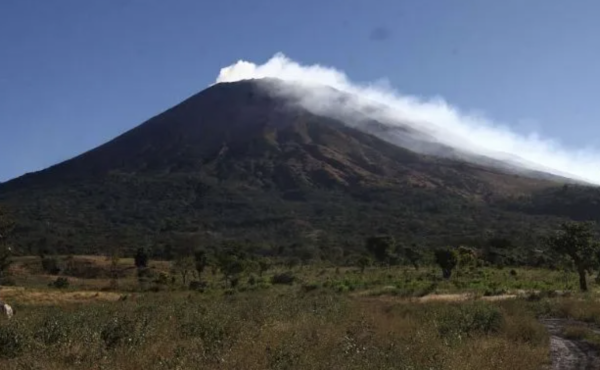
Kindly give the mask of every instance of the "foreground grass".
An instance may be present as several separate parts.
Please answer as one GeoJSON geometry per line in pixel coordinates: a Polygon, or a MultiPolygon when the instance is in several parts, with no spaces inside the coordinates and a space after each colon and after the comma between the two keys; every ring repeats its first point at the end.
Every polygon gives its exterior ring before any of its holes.
{"type": "MultiPolygon", "coordinates": [[[[363,272],[356,268],[342,268],[314,265],[289,269],[278,264],[262,277],[246,271],[235,290],[228,287],[220,274],[205,273],[201,279],[206,285],[201,292],[187,290],[165,261],[151,262],[154,273],[169,274],[169,283],[158,286],[158,292],[140,291],[132,260],[122,259],[119,265],[123,273],[115,292],[106,276],[109,266],[105,259],[77,256],[99,275],[95,278],[68,277],[72,283],[68,289],[52,289],[47,285],[57,277],[42,273],[39,259],[24,256],[14,266],[15,281],[24,287],[3,288],[0,295],[16,307],[18,313],[12,321],[0,319],[0,369],[7,369],[332,369],[540,369],[549,362],[549,340],[545,328],[538,321],[538,317],[553,316],[600,324],[600,305],[593,294],[557,298],[554,290],[569,290],[576,286],[576,274],[538,269],[512,269],[482,268],[457,270],[451,280],[441,280],[439,269],[433,267],[411,268],[370,268],[363,272]],[[295,277],[290,285],[273,284],[273,276],[284,272],[295,277]],[[491,300],[516,296],[519,290],[528,299],[491,300]]],[[[568,328],[568,335],[594,339],[593,333],[586,329],[568,328]]]]}
{"type": "Polygon", "coordinates": [[[0,368],[8,369],[310,369],[538,369],[548,362],[548,336],[525,301],[441,303],[417,304],[358,299],[324,290],[307,293],[291,288],[285,291],[268,291],[206,297],[199,294],[177,293],[156,293],[116,302],[97,302],[83,305],[65,304],[60,307],[22,304],[13,320],[0,322],[0,368]]]}

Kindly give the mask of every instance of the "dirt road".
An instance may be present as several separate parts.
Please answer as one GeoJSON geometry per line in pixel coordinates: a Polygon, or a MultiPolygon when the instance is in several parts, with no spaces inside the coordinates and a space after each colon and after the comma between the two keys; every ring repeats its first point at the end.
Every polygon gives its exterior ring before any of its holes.
{"type": "Polygon", "coordinates": [[[583,340],[568,339],[562,334],[562,330],[565,326],[578,325],[586,325],[576,321],[561,319],[545,319],[541,321],[547,328],[551,336],[551,350],[552,366],[547,370],[585,370],[600,369],[600,355],[595,347],[583,340]]]}

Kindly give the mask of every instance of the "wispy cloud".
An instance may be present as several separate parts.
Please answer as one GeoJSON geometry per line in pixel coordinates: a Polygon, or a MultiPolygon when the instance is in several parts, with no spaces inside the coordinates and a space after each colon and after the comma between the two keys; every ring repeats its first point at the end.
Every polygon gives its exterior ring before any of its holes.
{"type": "Polygon", "coordinates": [[[553,139],[544,137],[534,132],[528,135],[519,134],[506,125],[495,121],[482,113],[474,111],[463,111],[450,104],[440,97],[426,98],[402,94],[393,89],[387,81],[383,80],[370,83],[355,83],[348,78],[345,73],[334,68],[320,65],[303,65],[278,53],[262,65],[242,60],[221,70],[215,82],[227,82],[270,77],[292,82],[278,87],[276,92],[286,96],[309,110],[319,113],[352,119],[358,116],[368,116],[387,124],[408,127],[431,134],[438,142],[466,151],[502,160],[513,161],[517,158],[531,167],[553,173],[600,184],[600,153],[593,149],[569,150],[553,139]],[[335,90],[323,88],[324,85],[351,94],[354,98],[342,100],[335,90]]]}

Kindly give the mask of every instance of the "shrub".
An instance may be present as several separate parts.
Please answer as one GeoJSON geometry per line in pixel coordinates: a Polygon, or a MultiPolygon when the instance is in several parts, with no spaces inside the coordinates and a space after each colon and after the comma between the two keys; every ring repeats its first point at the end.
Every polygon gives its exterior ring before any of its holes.
{"type": "Polygon", "coordinates": [[[504,328],[507,338],[511,340],[511,342],[520,342],[538,344],[544,344],[548,338],[548,334],[544,325],[537,321],[534,317],[530,317],[526,315],[518,315],[506,320],[504,328]]]}
{"type": "Polygon", "coordinates": [[[421,297],[426,296],[435,292],[437,288],[437,283],[433,282],[428,285],[415,290],[413,295],[417,297],[421,297]]]}
{"type": "Polygon", "coordinates": [[[134,262],[135,266],[139,269],[142,268],[146,268],[148,265],[149,256],[147,251],[145,248],[139,247],[141,248],[138,248],[134,257],[134,262]]]}
{"type": "Polygon", "coordinates": [[[258,282],[258,281],[257,277],[253,274],[249,276],[248,280],[248,284],[252,286],[256,285],[258,282]]]}
{"type": "Polygon", "coordinates": [[[189,284],[189,289],[195,291],[204,292],[207,287],[208,287],[208,283],[207,283],[203,281],[191,281],[189,284]]]}
{"type": "Polygon", "coordinates": [[[113,318],[103,326],[100,336],[106,347],[109,349],[122,345],[129,345],[127,346],[137,345],[143,342],[145,338],[145,332],[148,322],[144,316],[140,317],[136,316],[135,319],[125,316],[113,318]]]}
{"type": "Polygon", "coordinates": [[[272,284],[292,285],[295,282],[296,278],[294,274],[290,271],[274,275],[271,280],[272,284]]]}
{"type": "Polygon", "coordinates": [[[107,348],[112,348],[122,343],[127,341],[127,339],[132,333],[134,329],[132,321],[119,318],[114,318],[114,319],[105,324],[101,332],[100,336],[107,348]]]}
{"type": "Polygon", "coordinates": [[[506,293],[506,290],[497,286],[491,286],[486,289],[483,294],[485,296],[496,296],[501,295],[506,293]]]}
{"type": "Polygon", "coordinates": [[[137,270],[137,275],[139,286],[140,284],[140,289],[145,290],[147,290],[150,283],[155,280],[156,276],[155,272],[149,268],[143,267],[138,267],[137,270]]]}
{"type": "Polygon", "coordinates": [[[342,283],[340,283],[333,288],[339,293],[345,293],[349,291],[350,289],[349,287],[342,283]]]}
{"type": "Polygon", "coordinates": [[[0,278],[0,285],[3,286],[14,286],[16,285],[16,281],[13,276],[8,275],[6,275],[0,278]]]}
{"type": "Polygon", "coordinates": [[[438,331],[442,337],[460,339],[465,336],[470,336],[476,333],[487,334],[499,331],[504,322],[503,316],[499,309],[495,307],[483,304],[464,304],[459,306],[449,306],[442,314],[439,320],[438,331]]]}
{"type": "Polygon", "coordinates": [[[67,342],[69,337],[70,332],[68,323],[63,320],[59,318],[61,316],[53,316],[45,319],[35,332],[35,338],[40,341],[46,345],[55,345],[55,344],[67,342]]]}
{"type": "Polygon", "coordinates": [[[169,284],[169,277],[166,273],[162,272],[161,273],[160,272],[156,278],[155,277],[154,283],[161,285],[165,285],[169,284]]]}
{"type": "Polygon", "coordinates": [[[67,260],[66,265],[63,271],[63,274],[66,275],[79,278],[90,279],[106,277],[107,276],[106,272],[102,267],[94,265],[91,261],[80,261],[73,259],[69,259],[71,260],[67,260]]]}
{"type": "Polygon", "coordinates": [[[231,288],[235,288],[239,285],[240,279],[240,277],[236,275],[237,276],[233,276],[230,278],[230,282],[231,288]]]}
{"type": "Polygon", "coordinates": [[[46,272],[52,275],[56,275],[60,273],[61,269],[59,266],[59,261],[54,257],[44,257],[42,260],[42,269],[46,272]]]}
{"type": "Polygon", "coordinates": [[[67,278],[63,277],[58,277],[55,281],[50,283],[49,286],[59,289],[61,289],[68,288],[70,283],[69,282],[67,278]]]}
{"type": "Polygon", "coordinates": [[[308,283],[302,285],[302,290],[305,292],[309,292],[317,290],[320,288],[320,284],[316,283],[308,283]]]}
{"type": "Polygon", "coordinates": [[[576,340],[580,340],[584,339],[588,335],[589,331],[585,326],[581,326],[569,325],[570,326],[566,326],[562,329],[562,333],[565,338],[570,339],[576,340]]]}
{"type": "Polygon", "coordinates": [[[17,357],[22,354],[26,346],[27,339],[21,330],[13,325],[5,325],[0,327],[0,358],[5,358],[5,359],[17,357]]]}

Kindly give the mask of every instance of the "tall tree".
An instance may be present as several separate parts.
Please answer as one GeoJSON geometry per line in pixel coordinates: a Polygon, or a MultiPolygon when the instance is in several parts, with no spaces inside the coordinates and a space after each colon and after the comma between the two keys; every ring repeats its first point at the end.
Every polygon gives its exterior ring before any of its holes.
{"type": "Polygon", "coordinates": [[[7,242],[15,227],[15,222],[1,206],[0,209],[0,244],[6,245],[7,242]]]}
{"type": "Polygon", "coordinates": [[[434,253],[435,260],[442,270],[442,274],[444,279],[450,279],[452,272],[457,265],[458,261],[457,255],[454,250],[448,249],[437,249],[434,253]]]}
{"type": "Polygon", "coordinates": [[[368,256],[363,255],[358,258],[357,263],[361,271],[361,273],[364,273],[365,269],[370,266],[371,266],[372,262],[371,258],[368,256]]]}
{"type": "Polygon", "coordinates": [[[223,275],[226,282],[232,287],[234,287],[242,274],[246,271],[247,266],[248,256],[242,245],[234,242],[226,242],[222,247],[217,256],[217,263],[221,272],[223,275]]]}
{"type": "Polygon", "coordinates": [[[183,286],[187,285],[188,278],[189,274],[195,270],[195,259],[191,256],[185,256],[181,255],[183,256],[179,256],[172,262],[173,270],[181,275],[183,286]]]}
{"type": "Polygon", "coordinates": [[[134,257],[134,261],[136,268],[141,269],[148,267],[149,255],[146,249],[142,247],[139,247],[136,252],[135,256],[134,257]]]}
{"type": "Polygon", "coordinates": [[[271,267],[271,263],[266,258],[262,258],[258,261],[259,267],[259,276],[261,276],[262,277],[264,273],[268,271],[271,267]]]}
{"type": "Polygon", "coordinates": [[[397,249],[397,254],[401,255],[401,256],[417,270],[419,269],[419,264],[423,257],[414,243],[409,247],[399,246],[395,249],[397,249]]]}
{"type": "Polygon", "coordinates": [[[589,222],[567,222],[560,225],[559,229],[555,234],[548,237],[546,241],[550,249],[554,252],[559,254],[568,256],[573,262],[579,277],[580,290],[584,292],[588,290],[586,275],[592,272],[593,269],[598,267],[598,254],[600,247],[594,231],[594,224],[589,222]]]}
{"type": "Polygon", "coordinates": [[[208,256],[205,250],[198,250],[194,253],[194,257],[195,267],[199,280],[201,278],[202,274],[208,265],[208,256]]]}
{"type": "Polygon", "coordinates": [[[11,258],[12,250],[9,244],[10,237],[15,227],[15,223],[14,221],[3,208],[0,208],[0,279],[4,278],[12,262],[11,258]]]}
{"type": "Polygon", "coordinates": [[[389,264],[390,260],[393,255],[394,248],[395,244],[394,238],[390,236],[375,236],[373,237],[369,237],[366,241],[366,248],[369,253],[373,256],[375,260],[383,264],[389,264]]]}
{"type": "Polygon", "coordinates": [[[111,275],[110,285],[111,289],[116,290],[118,287],[119,272],[120,252],[118,248],[111,248],[109,257],[110,261],[110,277],[111,275]]]}
{"type": "Polygon", "coordinates": [[[239,280],[239,276],[245,271],[246,267],[246,261],[237,256],[233,255],[223,255],[218,259],[219,267],[224,277],[226,282],[232,287],[234,288],[235,282],[239,280]]]}

